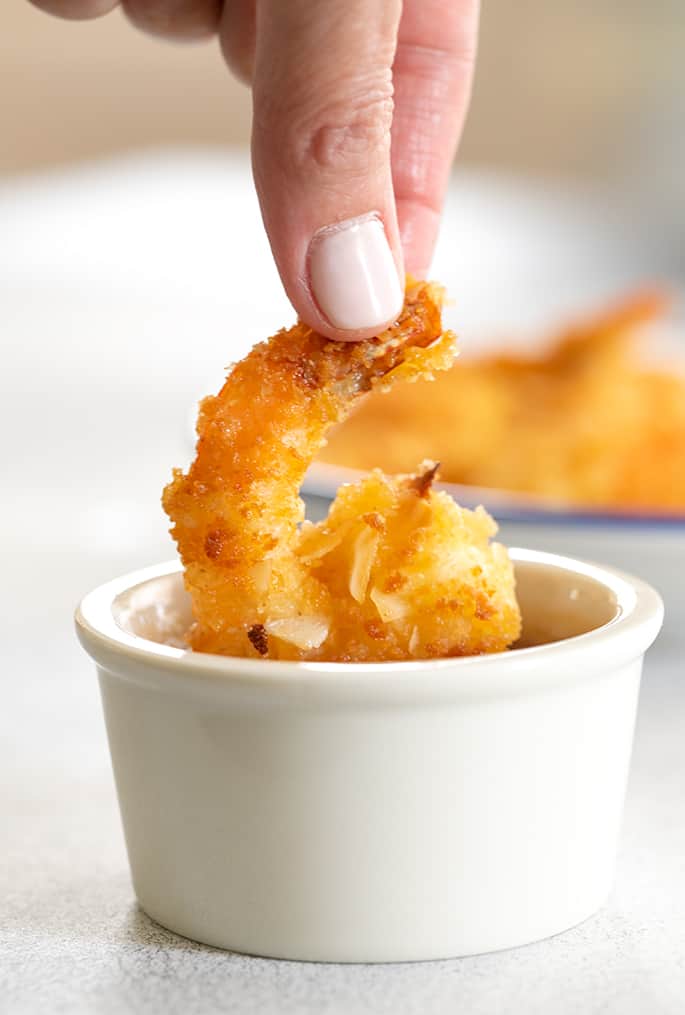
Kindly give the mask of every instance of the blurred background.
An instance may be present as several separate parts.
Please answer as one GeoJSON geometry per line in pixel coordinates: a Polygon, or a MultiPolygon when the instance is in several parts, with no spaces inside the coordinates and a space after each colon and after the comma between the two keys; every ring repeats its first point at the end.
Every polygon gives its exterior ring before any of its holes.
{"type": "MultiPolygon", "coordinates": [[[[575,0],[520,0],[515,4],[483,3],[480,53],[472,109],[459,156],[463,165],[617,182],[627,187],[683,188],[682,124],[685,113],[685,21],[681,0],[575,0]]],[[[216,44],[174,45],[133,32],[119,11],[93,22],[67,23],[44,15],[24,0],[5,0],[0,11],[0,47],[5,85],[0,96],[3,132],[0,167],[4,173],[20,173],[131,150],[191,144],[245,147],[250,136],[249,92],[225,73],[216,44]]]]}
{"type": "MultiPolygon", "coordinates": [[[[9,352],[3,370],[2,437],[15,488],[5,528],[31,529],[33,539],[51,548],[56,524],[62,545],[155,559],[171,550],[157,497],[172,464],[183,464],[192,448],[191,419],[198,396],[217,388],[226,365],[255,341],[293,318],[270,259],[249,172],[250,94],[225,71],[216,42],[179,46],[139,34],[118,11],[92,22],[67,22],[48,16],[22,0],[0,4],[0,137],[0,323],[9,352]],[[90,494],[76,500],[64,479],[65,462],[88,463],[90,494]],[[20,454],[13,435],[16,418],[25,415],[28,390],[40,412],[27,419],[20,454]],[[45,527],[35,484],[49,487],[53,527],[45,527]],[[50,443],[41,420],[50,419],[50,443]]],[[[570,317],[581,316],[644,280],[662,280],[679,289],[685,267],[685,60],[685,21],[681,0],[521,0],[515,4],[485,3],[473,102],[448,199],[434,270],[455,299],[446,321],[458,330],[465,357],[496,342],[530,344],[570,317]]]]}

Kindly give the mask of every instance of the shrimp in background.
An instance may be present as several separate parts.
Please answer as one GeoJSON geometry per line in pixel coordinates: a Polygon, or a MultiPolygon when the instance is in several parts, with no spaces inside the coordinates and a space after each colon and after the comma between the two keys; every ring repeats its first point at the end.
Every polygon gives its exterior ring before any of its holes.
{"type": "Polygon", "coordinates": [[[301,323],[257,346],[231,370],[219,395],[203,400],[200,411],[196,457],[187,474],[177,470],[162,498],[184,566],[195,619],[187,640],[195,650],[229,655],[312,660],[376,660],[429,657],[501,650],[517,638],[520,623],[510,562],[503,548],[488,542],[496,527],[485,513],[462,511],[445,495],[432,492],[433,466],[426,467],[419,476],[390,480],[376,473],[355,487],[342,488],[324,523],[302,525],[305,507],[298,494],[307,466],[325,442],[326,433],[370,390],[388,388],[401,379],[413,380],[447,368],[454,358],[454,334],[441,330],[442,289],[429,283],[411,283],[400,319],[381,336],[358,343],[338,343],[325,339],[301,323]]]}
{"type": "Polygon", "coordinates": [[[562,332],[544,353],[505,353],[461,363],[437,378],[432,386],[420,383],[406,391],[393,390],[386,399],[373,395],[331,435],[321,457],[328,462],[363,470],[377,466],[394,473],[411,469],[430,441],[430,454],[440,459],[442,479],[449,482],[516,491],[545,499],[551,506],[561,504],[622,511],[681,512],[685,509],[685,375],[681,356],[671,363],[649,362],[644,332],[662,317],[668,301],[660,291],[647,290],[626,296],[621,302],[562,332]],[[642,335],[641,351],[635,342],[642,335]]]}

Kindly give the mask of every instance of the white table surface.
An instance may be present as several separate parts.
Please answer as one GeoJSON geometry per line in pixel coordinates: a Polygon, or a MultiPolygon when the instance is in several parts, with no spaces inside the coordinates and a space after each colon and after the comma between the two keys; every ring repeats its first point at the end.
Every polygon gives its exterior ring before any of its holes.
{"type": "Polygon", "coordinates": [[[17,1015],[39,1012],[207,1015],[214,1012],[428,1015],[457,1011],[503,1015],[637,1015],[681,1012],[685,1006],[685,674],[674,644],[657,642],[646,666],[615,892],[602,913],[565,935],[518,950],[454,961],[380,966],[313,965],[243,957],[190,943],[156,926],[137,909],[130,884],[93,668],[75,640],[70,616],[78,597],[101,580],[172,555],[157,495],[171,468],[187,456],[186,409],[190,392],[205,387],[218,360],[232,358],[214,322],[210,347],[186,364],[177,332],[202,331],[217,311],[205,304],[199,284],[161,299],[145,283],[135,301],[116,276],[81,286],[46,263],[39,276],[11,269],[19,261],[0,239],[0,314],[9,345],[1,373],[0,448],[3,463],[0,504],[0,590],[2,703],[0,707],[0,1012],[17,1015]],[[144,319],[146,335],[132,325],[144,319]]]}

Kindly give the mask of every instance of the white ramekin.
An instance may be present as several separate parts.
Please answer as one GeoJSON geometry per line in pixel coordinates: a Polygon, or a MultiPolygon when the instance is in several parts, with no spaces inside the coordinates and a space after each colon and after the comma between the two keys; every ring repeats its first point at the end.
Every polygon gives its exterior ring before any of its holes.
{"type": "Polygon", "coordinates": [[[152,918],[179,934],[219,947],[282,958],[337,961],[415,960],[464,955],[516,946],[563,931],[597,911],[610,890],[632,740],[642,660],[662,621],[662,602],[649,585],[611,570],[535,551],[513,550],[527,642],[554,641],[497,655],[397,664],[300,664],[194,654],[157,641],[183,629],[190,615],[177,564],[163,564],[108,583],[85,597],[76,616],[80,640],[96,662],[135,891],[142,907],[152,918]]]}

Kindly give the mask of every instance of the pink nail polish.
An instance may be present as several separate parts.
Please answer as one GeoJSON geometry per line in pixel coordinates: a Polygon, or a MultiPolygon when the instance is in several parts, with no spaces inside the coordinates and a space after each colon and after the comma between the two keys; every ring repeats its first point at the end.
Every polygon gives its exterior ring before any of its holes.
{"type": "Polygon", "coordinates": [[[321,229],[314,236],[309,249],[309,273],[312,290],[320,311],[334,327],[350,331],[384,326],[398,316],[402,308],[404,295],[394,260],[380,219],[375,214],[351,219],[321,229]]]}

